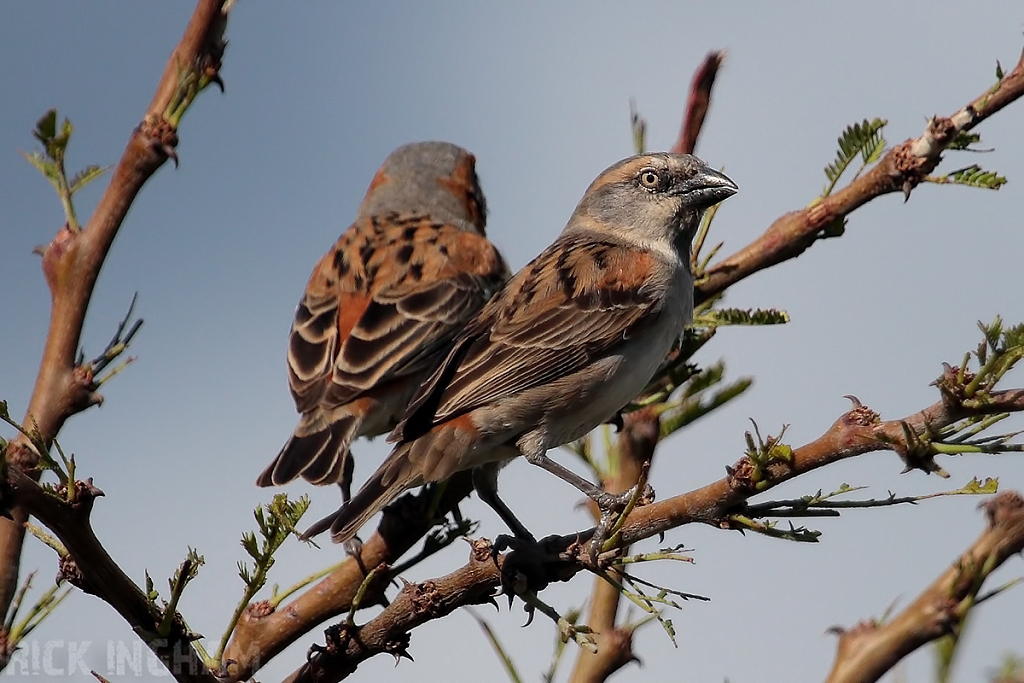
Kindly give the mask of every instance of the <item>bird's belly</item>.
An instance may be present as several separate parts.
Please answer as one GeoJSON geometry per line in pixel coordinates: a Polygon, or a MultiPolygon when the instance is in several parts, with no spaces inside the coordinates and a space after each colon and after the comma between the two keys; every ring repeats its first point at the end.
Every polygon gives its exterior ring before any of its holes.
{"type": "Polygon", "coordinates": [[[643,390],[670,350],[675,334],[649,334],[638,339],[620,354],[602,359],[585,370],[566,379],[567,384],[577,383],[578,390],[568,392],[567,400],[560,405],[552,406],[545,418],[543,428],[544,449],[550,449],[578,439],[599,425],[608,421],[643,390]]]}

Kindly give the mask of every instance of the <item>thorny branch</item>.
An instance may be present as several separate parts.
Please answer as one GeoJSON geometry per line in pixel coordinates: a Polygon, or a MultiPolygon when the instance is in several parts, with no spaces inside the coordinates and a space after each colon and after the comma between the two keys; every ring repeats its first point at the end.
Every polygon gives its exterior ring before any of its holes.
{"type": "MultiPolygon", "coordinates": [[[[168,158],[176,159],[177,127],[184,110],[208,83],[220,83],[218,73],[225,44],[223,37],[230,0],[200,0],[181,40],[170,57],[154,97],[138,127],[134,131],[106,189],[88,223],[81,229],[66,224],[42,251],[42,268],[52,299],[50,322],[39,370],[23,424],[38,435],[38,441],[47,449],[69,417],[101,402],[94,366],[78,360],[78,347],[93,288],[110,247],[134,199],[145,183],[168,158]]],[[[19,435],[6,449],[7,484],[18,491],[10,520],[0,520],[0,613],[7,613],[16,590],[25,523],[30,511],[19,503],[44,500],[47,496],[37,484],[39,454],[27,436],[19,435]]],[[[142,610],[138,604],[134,609],[121,612],[136,627],[142,610]]],[[[58,526],[66,522],[55,507],[52,516],[41,521],[58,526]]],[[[95,558],[91,555],[79,558],[83,563],[95,558]]]]}
{"type": "Polygon", "coordinates": [[[699,303],[722,292],[730,286],[754,273],[800,255],[823,235],[824,229],[873,199],[901,190],[908,199],[911,192],[941,162],[941,153],[961,132],[970,130],[1024,94],[1024,52],[1020,59],[1012,71],[1003,75],[998,84],[949,117],[933,117],[920,137],[902,143],[891,150],[872,168],[840,190],[801,210],[788,213],[775,220],[759,238],[707,270],[706,277],[696,284],[695,301],[699,303]]]}
{"type": "MultiPolygon", "coordinates": [[[[829,464],[874,451],[892,450],[911,463],[918,439],[971,416],[1024,411],[1024,388],[992,392],[985,403],[966,407],[944,392],[942,400],[917,413],[899,420],[881,421],[878,415],[858,402],[816,440],[792,450],[788,457],[756,463],[746,455],[728,470],[727,476],[706,486],[662,501],[635,508],[620,531],[619,547],[627,546],[688,523],[703,523],[726,529],[732,528],[729,516],[742,511],[747,500],[795,477],[829,464]],[[908,429],[914,439],[908,442],[908,429]]],[[[445,616],[459,606],[490,602],[497,588],[513,594],[525,585],[536,590],[550,582],[565,581],[591,565],[587,545],[593,530],[567,536],[555,536],[542,540],[537,548],[523,548],[496,555],[488,540],[476,541],[468,564],[442,578],[407,585],[383,612],[359,628],[348,624],[328,628],[326,646],[311,649],[307,663],[286,680],[325,683],[344,679],[365,659],[384,652],[406,657],[410,630],[427,621],[445,616]]],[[[602,553],[597,562],[603,567],[621,552],[617,549],[602,553]]],[[[927,470],[925,461],[916,466],[927,470]]]]}
{"type": "Polygon", "coordinates": [[[216,683],[217,679],[208,671],[192,644],[199,637],[190,633],[180,615],[175,613],[168,615],[154,604],[122,570],[106,551],[92,530],[89,519],[94,499],[104,494],[89,481],[75,483],[77,490],[74,503],[70,503],[43,488],[33,479],[16,468],[10,468],[8,476],[9,492],[20,506],[36,517],[54,533],[67,552],[61,556],[58,579],[66,581],[83,591],[97,596],[112,606],[147,644],[178,681],[194,683],[216,683]]]}
{"type": "MultiPolygon", "coordinates": [[[[359,562],[350,557],[321,581],[285,606],[277,608],[267,601],[253,602],[239,620],[221,663],[221,675],[231,681],[247,680],[264,664],[323,621],[349,611],[358,590],[368,571],[382,565],[392,565],[425,535],[433,525],[435,519],[454,509],[473,490],[469,473],[462,473],[447,482],[432,517],[427,512],[427,507],[434,503],[434,492],[428,488],[415,495],[407,494],[387,508],[378,529],[362,547],[359,562]]],[[[376,586],[362,599],[363,606],[378,604],[383,600],[383,586],[376,586]]]]}
{"type": "Polygon", "coordinates": [[[904,657],[918,648],[958,629],[969,611],[975,604],[986,577],[1011,556],[1024,551],[1024,500],[1016,492],[1004,492],[982,504],[987,517],[987,527],[969,549],[965,552],[903,611],[883,623],[873,621],[861,623],[849,630],[833,628],[839,635],[837,656],[826,683],[874,683],[904,657]]]}

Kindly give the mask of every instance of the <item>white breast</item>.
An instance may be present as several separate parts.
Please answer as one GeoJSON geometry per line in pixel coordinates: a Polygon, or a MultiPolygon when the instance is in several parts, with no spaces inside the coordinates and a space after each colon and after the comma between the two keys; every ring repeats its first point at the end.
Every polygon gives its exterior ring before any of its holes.
{"type": "Polygon", "coordinates": [[[675,342],[683,332],[684,325],[692,319],[692,280],[686,268],[678,267],[671,279],[671,283],[654,325],[620,348],[619,352],[598,361],[582,371],[558,381],[564,401],[559,404],[553,404],[546,413],[540,428],[524,436],[520,441],[521,449],[526,447],[549,449],[575,440],[612,418],[619,410],[639,395],[658,369],[675,342]]]}

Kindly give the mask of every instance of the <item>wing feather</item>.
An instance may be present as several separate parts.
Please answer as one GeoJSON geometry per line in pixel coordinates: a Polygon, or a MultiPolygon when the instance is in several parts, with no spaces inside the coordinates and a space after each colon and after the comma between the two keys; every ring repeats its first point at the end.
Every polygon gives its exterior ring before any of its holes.
{"type": "Polygon", "coordinates": [[[294,318],[289,351],[289,381],[300,412],[318,406],[329,411],[361,397],[368,389],[424,370],[437,361],[437,356],[508,277],[507,264],[485,237],[419,216],[392,219],[387,225],[357,222],[318,264],[294,318]]]}
{"type": "Polygon", "coordinates": [[[652,271],[653,257],[618,244],[596,240],[591,236],[571,235],[560,238],[518,274],[489,302],[458,339],[447,357],[414,398],[405,417],[391,436],[394,441],[407,441],[419,437],[433,426],[485,405],[576,372],[609,353],[655,321],[661,302],[650,295],[647,278],[652,271]]]}

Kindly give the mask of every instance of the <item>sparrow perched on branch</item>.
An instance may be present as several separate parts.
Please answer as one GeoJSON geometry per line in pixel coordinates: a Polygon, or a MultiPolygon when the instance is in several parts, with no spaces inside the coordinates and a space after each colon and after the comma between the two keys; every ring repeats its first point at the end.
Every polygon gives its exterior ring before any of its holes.
{"type": "Polygon", "coordinates": [[[288,347],[289,386],[301,417],[292,436],[257,481],[258,486],[282,485],[300,476],[316,485],[339,483],[348,502],[352,473],[351,443],[357,436],[377,436],[393,429],[416,391],[443,359],[454,338],[510,275],[506,262],[485,236],[486,205],[476,174],[474,156],[460,147],[440,141],[403,145],[389,155],[373,179],[353,223],[316,265],[295,314],[288,347]]]}
{"type": "Polygon", "coordinates": [[[349,540],[368,519],[404,491],[472,468],[477,492],[521,539],[533,538],[496,495],[496,478],[501,466],[518,455],[564,479],[595,500],[603,512],[602,527],[608,527],[614,512],[622,509],[630,494],[612,495],[548,458],[547,450],[575,440],[611,418],[643,390],[692,317],[693,289],[689,253],[692,238],[706,209],[737,192],[734,182],[691,155],[660,153],[635,156],[612,165],[591,184],[558,239],[504,285],[457,338],[448,355],[415,397],[389,439],[398,445],[349,503],[305,532],[307,538],[330,528],[334,542],[349,540]]]}

